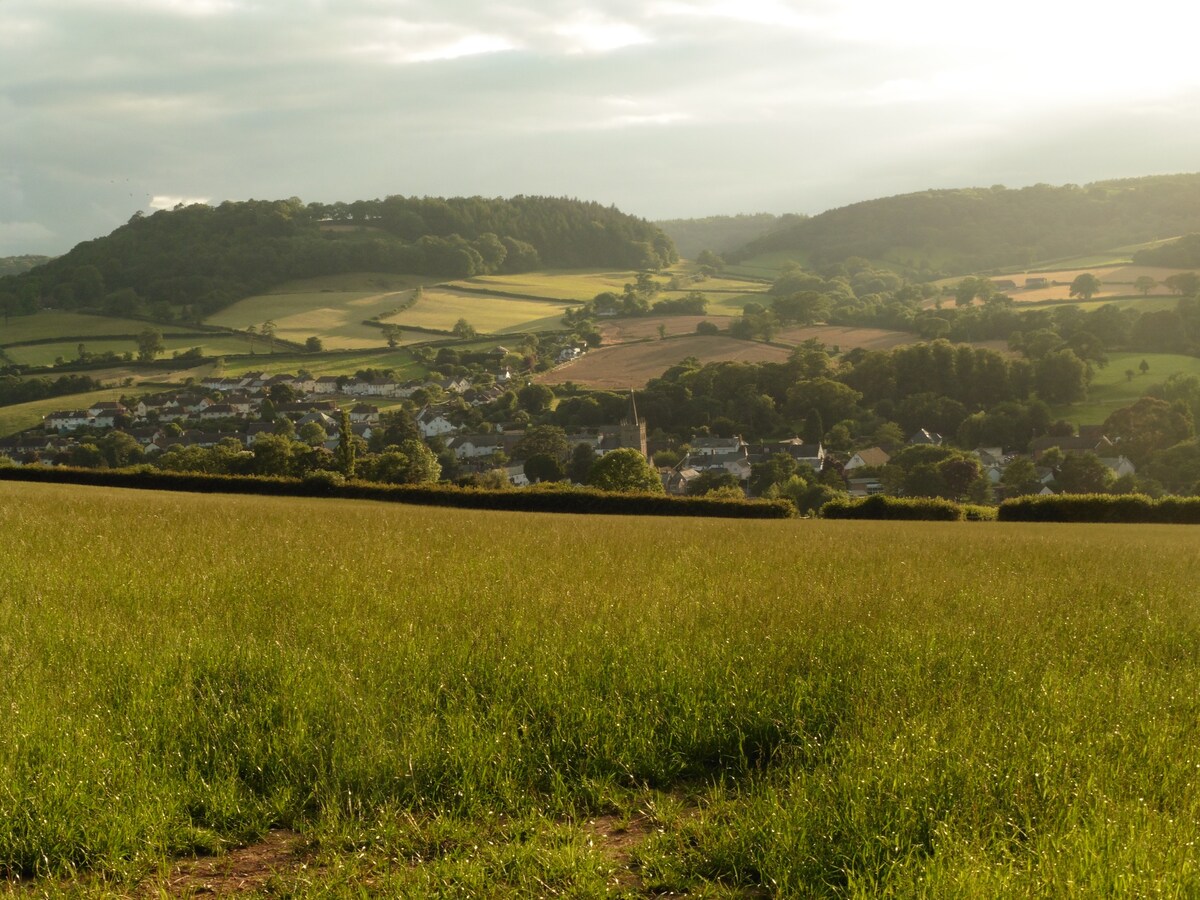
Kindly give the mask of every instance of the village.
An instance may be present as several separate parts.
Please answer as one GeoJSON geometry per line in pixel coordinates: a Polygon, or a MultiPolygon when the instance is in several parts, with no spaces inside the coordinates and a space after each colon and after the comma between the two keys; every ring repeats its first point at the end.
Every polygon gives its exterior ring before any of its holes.
{"type": "MultiPolygon", "coordinates": [[[[86,409],[62,410],[46,415],[41,426],[0,440],[0,454],[16,465],[126,465],[170,460],[172,450],[219,448],[250,458],[261,439],[282,434],[310,448],[308,469],[330,468],[346,424],[362,449],[385,450],[388,418],[406,417],[440,464],[440,478],[470,484],[488,476],[490,486],[524,487],[547,476],[527,464],[544,445],[526,438],[531,430],[546,429],[512,406],[514,377],[505,367],[496,374],[402,381],[372,372],[369,377],[253,372],[235,376],[213,375],[176,390],[134,398],[96,402],[86,409]],[[498,420],[497,411],[515,413],[509,421],[498,420]]],[[[781,482],[794,475],[823,486],[821,497],[916,493],[906,470],[931,458],[913,449],[942,447],[943,437],[925,428],[913,433],[901,447],[870,446],[835,454],[821,443],[797,438],[751,443],[739,435],[721,436],[700,431],[684,444],[658,439],[638,413],[636,395],[630,390],[625,414],[616,422],[561,435],[568,454],[595,460],[615,449],[633,448],[654,465],[668,494],[685,495],[734,490],[747,496],[778,495],[781,482]],[[772,460],[788,459],[781,475],[778,465],[765,472],[772,460]],[[903,470],[893,463],[908,458],[903,470]]],[[[1066,457],[1095,458],[1107,483],[1135,476],[1135,466],[1097,426],[1081,426],[1076,434],[1047,435],[1034,439],[1027,454],[1010,453],[1001,447],[977,447],[968,454],[975,461],[976,499],[983,503],[1022,493],[1055,494],[1057,462],[1066,457]],[[1019,486],[1006,475],[1015,462],[1024,474],[1019,486]]]]}

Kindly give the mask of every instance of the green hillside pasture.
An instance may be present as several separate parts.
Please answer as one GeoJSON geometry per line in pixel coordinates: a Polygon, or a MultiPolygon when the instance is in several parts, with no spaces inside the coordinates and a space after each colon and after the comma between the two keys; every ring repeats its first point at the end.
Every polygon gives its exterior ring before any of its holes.
{"type": "Polygon", "coordinates": [[[1077,424],[1100,424],[1115,410],[1131,404],[1144,395],[1147,388],[1163,382],[1173,374],[1194,374],[1200,376],[1200,359],[1184,355],[1147,353],[1111,353],[1106,367],[1096,368],[1087,401],[1077,404],[1054,407],[1053,411],[1055,415],[1077,424]],[[1143,359],[1151,366],[1146,376],[1141,374],[1139,366],[1143,359]],[[1135,374],[1131,380],[1125,373],[1131,369],[1135,374]]]}
{"type": "Polygon", "coordinates": [[[123,395],[134,395],[147,393],[151,388],[147,387],[128,387],[117,389],[108,389],[78,394],[67,395],[6,406],[0,406],[0,437],[5,437],[41,425],[43,418],[50,413],[63,410],[74,410],[86,408],[96,402],[117,400],[123,395]]]}
{"type": "Polygon", "coordinates": [[[760,254],[738,263],[727,266],[726,271],[730,274],[756,278],[763,278],[774,280],[789,263],[797,263],[801,265],[807,265],[807,259],[801,251],[779,251],[760,254]]]}
{"type": "Polygon", "coordinates": [[[295,374],[299,369],[304,369],[317,376],[351,374],[367,368],[394,369],[402,379],[412,379],[424,377],[428,372],[412,355],[407,349],[384,349],[315,354],[282,353],[270,354],[260,353],[252,357],[244,356],[227,360],[222,372],[231,376],[252,372],[262,371],[272,374],[295,374]]]}
{"type": "Polygon", "coordinates": [[[590,300],[599,293],[610,291],[622,294],[625,284],[635,282],[636,273],[632,271],[621,272],[586,270],[546,270],[548,271],[507,275],[495,275],[481,276],[449,283],[445,286],[450,288],[461,287],[492,290],[560,300],[581,302],[590,300]]]}
{"type": "Polygon", "coordinates": [[[1193,896],[1200,888],[1200,695],[1200,624],[1192,591],[1200,572],[1192,531],[1170,526],[1059,526],[949,523],[672,521],[665,545],[662,521],[487,513],[370,504],[5,484],[1,486],[0,625],[0,867],[12,874],[104,872],[109,895],[156,894],[160,858],[253,838],[275,825],[301,830],[312,855],[283,861],[272,894],[412,896],[601,896],[618,884],[630,895],[927,896],[1193,896]]]}
{"type": "Polygon", "coordinates": [[[387,317],[382,321],[396,324],[449,331],[461,319],[465,319],[480,333],[532,332],[563,330],[562,316],[573,304],[548,301],[524,300],[461,292],[446,287],[426,288],[416,304],[395,315],[387,317]]]}
{"type": "MultiPolygon", "coordinates": [[[[83,343],[87,351],[97,354],[111,351],[118,354],[130,353],[137,354],[137,345],[135,339],[117,340],[74,341],[4,348],[4,353],[15,364],[40,366],[51,365],[60,357],[68,361],[78,359],[78,344],[83,343]]],[[[201,347],[205,356],[211,356],[239,354],[248,352],[247,340],[227,334],[214,333],[203,337],[178,337],[164,336],[163,341],[165,352],[161,358],[168,358],[175,352],[183,353],[197,346],[201,347]]]]}
{"type": "Polygon", "coordinates": [[[6,323],[0,318],[0,347],[19,342],[60,338],[81,338],[86,342],[88,337],[98,335],[131,334],[135,335],[148,328],[163,330],[164,326],[137,320],[113,317],[87,315],[78,313],[61,311],[41,311],[31,315],[11,317],[6,323]]]}
{"type": "MultiPolygon", "coordinates": [[[[259,329],[265,321],[274,321],[278,338],[301,343],[313,336],[320,337],[326,349],[363,349],[386,344],[381,329],[363,324],[364,320],[388,314],[411,296],[411,291],[407,290],[382,292],[320,290],[307,292],[263,294],[243,300],[209,318],[206,323],[239,330],[252,326],[259,329]]],[[[261,337],[255,343],[260,352],[266,346],[261,337]]]]}

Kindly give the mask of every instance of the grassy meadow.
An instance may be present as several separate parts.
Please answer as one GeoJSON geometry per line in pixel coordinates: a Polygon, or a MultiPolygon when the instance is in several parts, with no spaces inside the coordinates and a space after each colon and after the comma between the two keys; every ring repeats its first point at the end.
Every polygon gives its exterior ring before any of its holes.
{"type": "MultiPolygon", "coordinates": [[[[75,361],[78,357],[78,347],[81,342],[87,351],[94,354],[100,354],[111,351],[118,354],[131,353],[136,357],[138,350],[136,339],[118,340],[95,340],[71,341],[3,348],[5,354],[14,364],[34,366],[51,366],[60,357],[66,361],[75,361]]],[[[205,337],[178,337],[164,336],[162,343],[165,349],[162,358],[169,358],[174,353],[183,353],[198,345],[206,356],[243,354],[248,352],[247,340],[231,335],[215,333],[205,337]]],[[[259,341],[259,349],[265,350],[265,346],[259,341]]]]}
{"type": "Polygon", "coordinates": [[[572,304],[546,301],[524,300],[469,293],[441,287],[425,288],[420,299],[412,306],[394,315],[385,317],[383,321],[404,326],[451,330],[460,319],[465,319],[480,333],[490,333],[551,331],[563,329],[562,316],[572,304]]]}
{"type": "Polygon", "coordinates": [[[151,326],[146,321],[52,310],[45,310],[29,315],[12,316],[7,322],[0,320],[0,346],[27,341],[57,338],[70,339],[75,337],[71,350],[80,339],[88,344],[88,338],[98,335],[135,335],[151,326]]]}
{"type": "Polygon", "coordinates": [[[1200,889],[1200,695],[1200,619],[1191,589],[1200,576],[1194,533],[1185,527],[672,520],[667,544],[661,521],[469,512],[349,502],[168,494],[7,483],[0,485],[0,583],[0,872],[34,882],[33,892],[156,896],[175,857],[254,841],[276,826],[300,831],[306,854],[272,880],[270,896],[643,896],[670,892],[709,896],[1192,896],[1200,889]]]}
{"type": "Polygon", "coordinates": [[[1053,407],[1054,416],[1079,424],[1101,424],[1114,411],[1135,402],[1144,395],[1148,387],[1165,382],[1172,374],[1190,374],[1200,376],[1200,358],[1177,354],[1120,352],[1108,354],[1108,364],[1102,368],[1094,368],[1094,376],[1088,390],[1088,399],[1080,403],[1053,407]],[[1140,364],[1144,359],[1149,365],[1149,369],[1144,376],[1140,370],[1140,364]],[[1127,375],[1128,370],[1134,373],[1132,379],[1127,375]]]}

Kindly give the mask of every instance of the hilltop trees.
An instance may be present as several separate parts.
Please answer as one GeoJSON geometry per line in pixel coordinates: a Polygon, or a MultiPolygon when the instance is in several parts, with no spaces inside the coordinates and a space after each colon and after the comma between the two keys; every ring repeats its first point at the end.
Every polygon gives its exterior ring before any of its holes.
{"type": "Polygon", "coordinates": [[[0,278],[0,296],[15,297],[4,308],[15,311],[29,294],[64,308],[98,308],[117,315],[153,313],[162,318],[182,317],[197,320],[241,298],[291,279],[362,270],[453,277],[528,270],[544,265],[562,267],[607,266],[653,270],[676,261],[677,253],[669,238],[650,223],[598,204],[558,198],[518,197],[510,199],[393,197],[347,204],[303,204],[298,200],[226,202],[214,207],[197,204],[135,217],[106,237],[83,243],[32,271],[0,278]]]}

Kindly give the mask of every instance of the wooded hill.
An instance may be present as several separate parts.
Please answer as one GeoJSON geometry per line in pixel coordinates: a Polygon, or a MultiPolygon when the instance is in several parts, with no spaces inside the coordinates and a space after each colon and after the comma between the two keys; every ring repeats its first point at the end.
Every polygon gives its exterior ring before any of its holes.
{"type": "Polygon", "coordinates": [[[97,309],[111,315],[150,315],[159,319],[199,320],[237,300],[292,279],[356,271],[376,271],[452,278],[553,267],[657,268],[678,259],[672,241],[655,226],[611,207],[571,199],[521,196],[509,199],[467,198],[411,198],[394,196],[381,200],[323,204],[290,200],[226,202],[214,207],[198,204],[134,217],[108,236],[87,242],[29,272],[0,279],[0,303],[6,312],[31,311],[41,305],[65,309],[97,309]]]}
{"type": "Polygon", "coordinates": [[[1062,258],[1166,238],[1200,230],[1200,173],[1097,182],[1086,185],[1053,186],[1042,184],[1019,189],[1000,187],[925,191],[858,203],[799,220],[726,255],[730,261],[742,261],[764,253],[790,252],[810,267],[822,268],[855,256],[885,262],[924,278],[943,277],[1062,258]]]}

